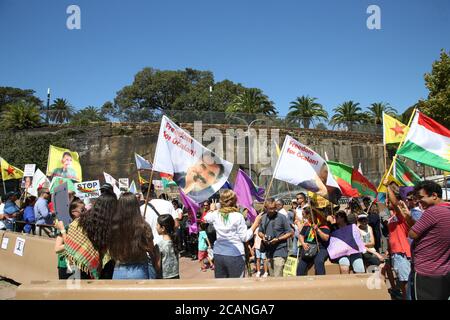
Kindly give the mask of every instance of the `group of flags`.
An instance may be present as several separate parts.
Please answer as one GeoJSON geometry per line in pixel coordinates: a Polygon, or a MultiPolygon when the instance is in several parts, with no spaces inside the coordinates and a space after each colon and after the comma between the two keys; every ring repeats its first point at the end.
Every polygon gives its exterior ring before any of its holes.
{"type": "MultiPolygon", "coordinates": [[[[369,196],[375,199],[381,199],[386,190],[382,184],[377,188],[361,173],[361,166],[357,169],[350,165],[335,161],[324,160],[318,153],[291,137],[286,136],[282,149],[275,143],[278,159],[272,178],[299,186],[332,202],[336,203],[342,195],[349,197],[369,196]]],[[[418,183],[421,179],[399,156],[450,172],[450,131],[432,119],[415,110],[410,127],[387,114],[383,114],[383,144],[400,143],[399,147],[394,158],[390,169],[386,171],[384,177],[396,182],[399,186],[410,187],[418,183]]],[[[187,158],[197,153],[203,155],[205,151],[209,151],[169,119],[164,117],[161,127],[156,150],[160,153],[153,164],[135,152],[135,159],[140,185],[151,182],[146,177],[146,172],[158,171],[164,188],[178,185],[174,178],[178,166],[186,172],[185,160],[194,166],[198,158],[187,158]],[[180,141],[190,141],[192,150],[188,145],[181,146],[180,141]],[[171,132],[178,140],[176,144],[171,141],[171,132]]],[[[230,163],[215,156],[216,161],[226,169],[220,180],[220,185],[210,189],[213,193],[224,188],[232,189],[236,192],[239,205],[248,210],[249,219],[253,220],[257,214],[253,206],[254,201],[263,201],[266,190],[257,186],[242,169],[238,169],[233,188],[228,180],[230,163]]],[[[198,210],[200,202],[209,198],[212,194],[202,194],[195,199],[180,186],[180,197],[184,205],[194,213],[198,210]]],[[[1,177],[3,181],[11,179],[19,179],[23,177],[23,171],[11,165],[5,159],[0,158],[1,177]]],[[[54,160],[61,161],[61,156],[69,151],[78,162],[78,154],[66,149],[50,146],[50,155],[53,148],[59,152],[54,160]]],[[[111,175],[104,173],[105,180],[113,185],[116,193],[120,194],[117,182],[111,175]]],[[[128,190],[138,192],[133,180],[128,190]]]]}

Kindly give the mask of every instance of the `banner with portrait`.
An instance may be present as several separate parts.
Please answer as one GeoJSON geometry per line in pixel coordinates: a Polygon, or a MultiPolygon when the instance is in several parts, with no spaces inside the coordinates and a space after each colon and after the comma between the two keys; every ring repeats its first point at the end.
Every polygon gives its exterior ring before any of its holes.
{"type": "Polygon", "coordinates": [[[74,184],[76,182],[82,182],[82,171],[79,159],[79,156],[77,152],[73,152],[68,149],[57,147],[50,145],[49,154],[46,173],[52,181],[50,190],[52,193],[55,187],[62,184],[66,182],[69,191],[76,191],[74,184]]]}
{"type": "Polygon", "coordinates": [[[331,173],[326,162],[319,154],[288,135],[287,134],[283,146],[274,171],[274,178],[296,185],[321,196],[334,203],[338,201],[341,196],[341,191],[337,183],[331,173]]]}
{"type": "Polygon", "coordinates": [[[219,157],[200,143],[194,139],[185,131],[168,118],[163,116],[154,158],[153,169],[159,172],[173,174],[173,180],[183,191],[187,195],[196,202],[200,202],[207,199],[221,188],[227,180],[232,168],[233,164],[219,157]]]}

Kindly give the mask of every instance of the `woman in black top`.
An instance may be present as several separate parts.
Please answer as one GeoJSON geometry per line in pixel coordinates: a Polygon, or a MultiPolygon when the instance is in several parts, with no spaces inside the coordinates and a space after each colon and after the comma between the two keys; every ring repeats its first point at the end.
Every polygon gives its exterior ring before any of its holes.
{"type": "Polygon", "coordinates": [[[328,254],[327,250],[329,239],[330,229],[326,224],[322,225],[322,224],[316,225],[312,219],[311,212],[309,207],[303,209],[303,217],[307,219],[308,221],[301,230],[300,235],[300,243],[302,248],[303,248],[301,256],[299,256],[299,261],[297,269],[297,275],[300,276],[307,275],[308,270],[314,265],[315,271],[315,275],[325,275],[325,262],[328,258],[328,254]],[[310,244],[318,244],[318,253],[313,257],[304,257],[303,251],[308,250],[310,244]]]}

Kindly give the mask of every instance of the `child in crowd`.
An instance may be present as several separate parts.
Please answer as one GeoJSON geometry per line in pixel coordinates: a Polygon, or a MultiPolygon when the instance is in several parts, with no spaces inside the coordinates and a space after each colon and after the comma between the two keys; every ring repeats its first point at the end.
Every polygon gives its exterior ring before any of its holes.
{"type": "MultiPolygon", "coordinates": [[[[67,264],[64,254],[64,241],[69,225],[65,226],[62,221],[56,221],[55,225],[58,230],[55,246],[55,251],[58,256],[58,274],[60,280],[64,279],[68,279],[73,273],[73,272],[68,271],[67,264]]],[[[73,221],[74,220],[82,215],[81,214],[85,212],[85,206],[84,202],[78,199],[71,202],[69,210],[70,210],[70,215],[73,221]]]]}
{"type": "Polygon", "coordinates": [[[34,210],[34,206],[36,202],[36,197],[32,196],[30,196],[26,198],[25,203],[25,207],[23,216],[23,220],[27,222],[23,229],[23,232],[29,234],[33,231],[34,235],[35,225],[31,225],[31,223],[34,224],[36,220],[35,219],[34,210]]]}
{"type": "Polygon", "coordinates": [[[204,259],[207,259],[209,263],[212,270],[214,270],[214,266],[213,262],[209,256],[208,253],[208,249],[211,249],[211,244],[208,238],[206,231],[206,224],[204,223],[200,223],[200,231],[198,237],[198,259],[201,267],[201,271],[205,272],[207,271],[207,267],[204,263],[204,259]]]}
{"type": "Polygon", "coordinates": [[[164,279],[179,279],[179,260],[178,251],[175,244],[176,237],[175,222],[172,216],[168,214],[164,214],[159,216],[157,220],[157,228],[158,234],[164,238],[157,244],[160,254],[160,261],[162,277],[164,279]]]}
{"type": "Polygon", "coordinates": [[[254,234],[254,241],[253,250],[255,251],[256,261],[256,277],[260,277],[261,275],[260,269],[261,265],[261,259],[263,263],[264,272],[263,276],[264,278],[268,276],[268,266],[266,257],[265,252],[261,252],[261,244],[262,240],[259,236],[258,234],[259,230],[259,226],[255,231],[254,234]]]}

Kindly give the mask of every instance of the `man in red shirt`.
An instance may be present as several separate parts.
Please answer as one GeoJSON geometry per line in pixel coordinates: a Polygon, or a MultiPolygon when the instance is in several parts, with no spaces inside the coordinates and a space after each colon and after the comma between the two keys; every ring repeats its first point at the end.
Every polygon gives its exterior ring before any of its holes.
{"type": "MultiPolygon", "coordinates": [[[[414,277],[413,282],[414,286],[413,295],[418,300],[448,300],[450,297],[450,204],[442,201],[442,189],[437,183],[430,181],[421,181],[415,188],[416,196],[425,210],[420,218],[417,222],[411,221],[409,235],[414,241],[413,257],[414,263],[414,277]]],[[[402,210],[407,217],[409,211],[403,208],[402,210]]]]}
{"type": "Polygon", "coordinates": [[[406,300],[407,296],[407,285],[410,273],[411,273],[411,265],[410,261],[411,257],[411,251],[410,244],[407,237],[408,237],[409,226],[406,218],[400,209],[400,202],[398,192],[398,186],[395,184],[391,184],[387,179],[383,183],[387,189],[389,204],[391,215],[387,222],[389,233],[389,252],[391,259],[393,268],[396,274],[400,284],[400,288],[402,292],[403,299],[406,300]]]}

